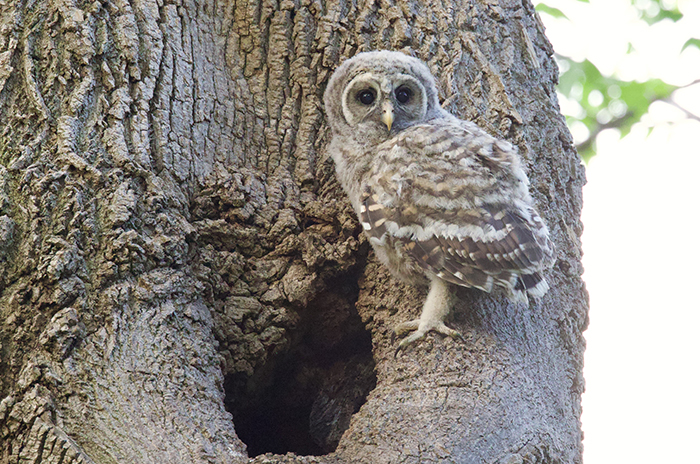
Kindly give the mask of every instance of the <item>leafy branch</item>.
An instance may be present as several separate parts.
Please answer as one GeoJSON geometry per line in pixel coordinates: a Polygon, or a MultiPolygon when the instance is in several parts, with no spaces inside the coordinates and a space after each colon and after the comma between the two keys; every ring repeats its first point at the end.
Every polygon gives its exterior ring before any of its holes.
{"type": "MultiPolygon", "coordinates": [[[[567,121],[571,127],[583,124],[588,131],[588,138],[576,146],[580,154],[585,161],[595,155],[595,141],[598,134],[607,129],[618,129],[623,137],[629,133],[631,129],[648,111],[652,103],[659,101],[665,102],[679,109],[690,119],[700,120],[700,116],[694,114],[672,100],[672,94],[678,89],[700,83],[700,80],[681,87],[669,84],[660,79],[649,79],[645,81],[625,81],[612,76],[604,76],[590,60],[576,61],[566,56],[556,55],[562,71],[560,77],[559,92],[569,101],[571,110],[567,116],[567,121]]],[[[631,3],[637,9],[639,19],[649,24],[654,24],[664,20],[676,22],[683,17],[682,12],[669,0],[652,0],[631,3]]],[[[560,20],[571,21],[562,10],[541,2],[535,6],[538,12],[560,20]]],[[[679,53],[689,47],[696,47],[700,49],[700,38],[688,38],[679,53]]],[[[587,4],[588,0],[578,0],[587,4]]],[[[634,50],[630,43],[629,51],[634,50]]]]}

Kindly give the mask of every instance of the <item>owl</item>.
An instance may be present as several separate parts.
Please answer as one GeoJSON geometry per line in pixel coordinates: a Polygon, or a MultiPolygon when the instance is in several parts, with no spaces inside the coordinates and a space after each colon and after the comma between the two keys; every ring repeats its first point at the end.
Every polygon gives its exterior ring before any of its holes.
{"type": "Polygon", "coordinates": [[[498,288],[515,301],[527,302],[527,295],[542,296],[549,288],[541,272],[554,264],[554,247],[545,224],[535,209],[528,188],[528,180],[513,146],[508,142],[494,138],[473,123],[456,118],[440,106],[434,79],[426,65],[418,59],[393,51],[363,52],[343,63],[332,75],[324,95],[324,104],[332,136],[329,151],[335,163],[337,177],[347,195],[378,258],[397,278],[412,284],[429,283],[429,291],[419,319],[399,324],[394,330],[402,339],[399,349],[421,339],[431,330],[458,339],[460,334],[444,324],[452,304],[452,285],[473,287],[489,293],[498,288]]]}

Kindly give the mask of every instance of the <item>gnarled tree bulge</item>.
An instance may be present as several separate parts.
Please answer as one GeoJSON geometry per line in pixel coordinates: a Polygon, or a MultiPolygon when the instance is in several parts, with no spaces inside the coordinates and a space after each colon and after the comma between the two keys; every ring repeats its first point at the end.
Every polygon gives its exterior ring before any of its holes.
{"type": "Polygon", "coordinates": [[[302,463],[581,463],[580,403],[587,297],[580,275],[581,190],[585,175],[556,102],[553,52],[529,0],[482,0],[429,3],[412,0],[350,3],[330,1],[202,2],[21,0],[0,3],[0,462],[67,463],[302,463]],[[433,335],[394,357],[397,340],[390,328],[418,315],[425,290],[401,285],[377,262],[334,175],[322,105],[325,84],[338,63],[360,51],[385,48],[406,51],[426,61],[437,77],[442,106],[516,145],[532,183],[531,191],[558,248],[557,263],[547,275],[550,293],[526,308],[476,290],[460,289],[450,325],[466,336],[464,342],[433,335]]]}

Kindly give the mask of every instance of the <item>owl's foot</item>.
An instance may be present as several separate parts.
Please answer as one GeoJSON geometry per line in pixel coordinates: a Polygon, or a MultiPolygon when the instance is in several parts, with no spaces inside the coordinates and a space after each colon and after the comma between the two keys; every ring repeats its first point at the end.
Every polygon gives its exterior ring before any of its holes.
{"type": "Polygon", "coordinates": [[[396,326],[394,330],[400,337],[412,332],[398,345],[397,352],[405,348],[416,341],[423,339],[428,332],[434,331],[444,335],[449,336],[454,339],[463,339],[462,335],[457,331],[446,326],[443,321],[449,313],[451,296],[447,282],[435,277],[431,278],[431,285],[421,315],[420,319],[402,323],[396,326]]]}
{"type": "Polygon", "coordinates": [[[434,331],[457,340],[464,340],[460,332],[448,327],[440,320],[423,320],[418,319],[398,324],[394,329],[395,333],[400,336],[404,336],[409,333],[413,332],[401,341],[397,349],[397,352],[405,348],[415,342],[424,338],[429,331],[434,331]]]}

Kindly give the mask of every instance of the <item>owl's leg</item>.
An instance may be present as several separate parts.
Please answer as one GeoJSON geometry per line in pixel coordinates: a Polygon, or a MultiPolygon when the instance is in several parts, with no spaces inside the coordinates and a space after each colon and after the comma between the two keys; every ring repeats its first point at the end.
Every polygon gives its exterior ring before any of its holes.
{"type": "Polygon", "coordinates": [[[400,342],[398,349],[402,349],[416,341],[424,338],[429,331],[434,331],[451,337],[457,339],[461,339],[462,335],[457,331],[448,327],[444,324],[444,320],[449,313],[451,306],[452,298],[448,283],[434,276],[431,280],[430,289],[422,310],[420,319],[406,322],[397,325],[394,329],[396,333],[400,336],[413,332],[413,333],[400,342]]]}

